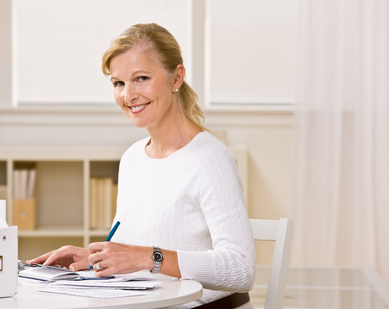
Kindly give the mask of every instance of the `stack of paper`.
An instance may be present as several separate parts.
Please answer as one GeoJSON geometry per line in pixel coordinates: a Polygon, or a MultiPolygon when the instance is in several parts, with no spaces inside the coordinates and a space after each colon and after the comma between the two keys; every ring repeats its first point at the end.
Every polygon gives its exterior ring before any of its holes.
{"type": "Polygon", "coordinates": [[[146,295],[152,293],[155,287],[164,281],[175,279],[171,277],[160,275],[152,275],[150,272],[142,271],[136,273],[119,275],[103,278],[96,277],[94,271],[88,271],[72,272],[64,268],[40,265],[36,267],[29,267],[19,272],[19,277],[39,280],[39,282],[46,282],[45,286],[38,291],[57,293],[96,298],[112,298],[133,296],[146,295]]]}
{"type": "Polygon", "coordinates": [[[119,290],[142,290],[151,289],[155,287],[156,285],[161,283],[160,281],[150,280],[143,281],[139,280],[129,280],[131,281],[125,280],[124,282],[122,278],[112,278],[110,279],[102,280],[84,279],[68,281],[69,280],[63,281],[58,281],[50,283],[50,287],[59,287],[64,288],[68,287],[73,288],[85,288],[119,290]]]}
{"type": "Polygon", "coordinates": [[[73,288],[69,288],[57,287],[49,285],[50,286],[39,289],[39,291],[43,292],[59,294],[64,294],[69,295],[104,299],[125,297],[138,296],[142,296],[151,294],[154,290],[117,290],[95,289],[73,288]]]}
{"type": "Polygon", "coordinates": [[[26,278],[39,280],[44,281],[69,280],[79,278],[79,274],[77,272],[73,272],[65,268],[52,266],[47,266],[36,264],[31,265],[27,265],[24,270],[19,271],[19,277],[23,277],[26,278]]]}
{"type": "Polygon", "coordinates": [[[92,277],[86,278],[84,273],[86,272],[79,272],[80,278],[85,278],[87,279],[79,279],[68,281],[57,281],[49,283],[46,287],[40,289],[40,291],[52,293],[58,293],[79,296],[97,298],[112,298],[147,295],[152,293],[155,287],[163,281],[154,279],[148,276],[143,276],[142,272],[126,275],[118,275],[108,278],[100,278],[92,277]]]}

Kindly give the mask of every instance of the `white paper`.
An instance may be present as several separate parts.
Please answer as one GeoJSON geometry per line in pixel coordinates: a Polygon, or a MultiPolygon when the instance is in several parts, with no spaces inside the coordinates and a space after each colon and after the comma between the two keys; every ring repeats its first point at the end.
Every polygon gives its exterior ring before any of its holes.
{"type": "Polygon", "coordinates": [[[136,281],[138,280],[130,281],[118,281],[114,279],[112,280],[108,279],[106,280],[73,280],[69,281],[67,280],[61,281],[57,281],[49,284],[49,286],[54,287],[85,287],[99,289],[135,290],[151,289],[162,282],[159,281],[154,281],[150,280],[144,281],[136,281]]]}
{"type": "Polygon", "coordinates": [[[135,296],[141,296],[151,294],[153,290],[113,290],[89,288],[80,288],[58,287],[49,285],[49,286],[38,290],[40,291],[52,293],[63,294],[86,297],[105,299],[110,298],[128,297],[135,296]]]}
{"type": "Polygon", "coordinates": [[[86,297],[107,299],[112,298],[126,297],[147,295],[152,293],[155,291],[155,287],[164,281],[176,279],[176,278],[158,274],[152,274],[148,271],[141,271],[129,274],[122,274],[116,275],[112,278],[107,279],[95,278],[95,271],[79,271],[78,274],[80,278],[87,278],[83,280],[78,279],[74,280],[64,280],[47,283],[39,291],[43,292],[63,294],[86,297]]]}
{"type": "Polygon", "coordinates": [[[43,265],[41,266],[31,267],[27,266],[26,269],[20,271],[19,274],[20,277],[25,277],[34,279],[47,281],[60,280],[67,280],[74,279],[78,277],[78,273],[69,270],[64,268],[48,266],[43,265]]]}
{"type": "MultiPolygon", "coordinates": [[[[136,280],[145,281],[149,280],[164,281],[177,279],[177,277],[173,277],[160,274],[152,274],[150,271],[146,270],[143,270],[132,273],[124,274],[115,274],[114,277],[109,279],[111,281],[125,281],[136,280]]],[[[94,271],[90,271],[84,270],[86,271],[79,271],[77,272],[81,278],[88,278],[92,279],[97,278],[94,271]]]]}

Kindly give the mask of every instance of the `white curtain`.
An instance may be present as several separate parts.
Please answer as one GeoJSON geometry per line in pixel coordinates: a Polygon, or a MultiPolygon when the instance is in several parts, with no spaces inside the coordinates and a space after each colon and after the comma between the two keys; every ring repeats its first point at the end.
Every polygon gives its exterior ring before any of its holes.
{"type": "Polygon", "coordinates": [[[296,196],[294,208],[295,227],[291,263],[296,265],[376,267],[389,284],[389,281],[389,164],[389,1],[383,0],[301,0],[299,44],[296,125],[296,196]]]}

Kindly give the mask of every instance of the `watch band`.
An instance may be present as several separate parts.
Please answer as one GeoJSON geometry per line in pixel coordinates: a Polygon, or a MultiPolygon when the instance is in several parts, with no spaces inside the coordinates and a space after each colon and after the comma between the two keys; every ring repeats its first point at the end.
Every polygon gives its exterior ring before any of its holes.
{"type": "Polygon", "coordinates": [[[153,253],[151,258],[153,259],[154,265],[153,263],[153,268],[151,271],[151,273],[156,274],[160,271],[161,265],[162,265],[163,255],[159,247],[153,247],[153,253]]]}

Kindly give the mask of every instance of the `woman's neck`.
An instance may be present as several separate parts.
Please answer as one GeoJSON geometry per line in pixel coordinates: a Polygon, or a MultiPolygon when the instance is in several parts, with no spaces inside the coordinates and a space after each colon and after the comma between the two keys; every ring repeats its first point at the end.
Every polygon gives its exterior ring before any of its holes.
{"type": "Polygon", "coordinates": [[[148,129],[148,133],[150,134],[150,140],[146,146],[145,150],[147,155],[152,158],[159,159],[165,158],[169,156],[189,143],[198,133],[203,131],[191,122],[183,115],[184,118],[178,119],[176,121],[167,123],[169,125],[162,129],[154,130],[148,129]]]}

